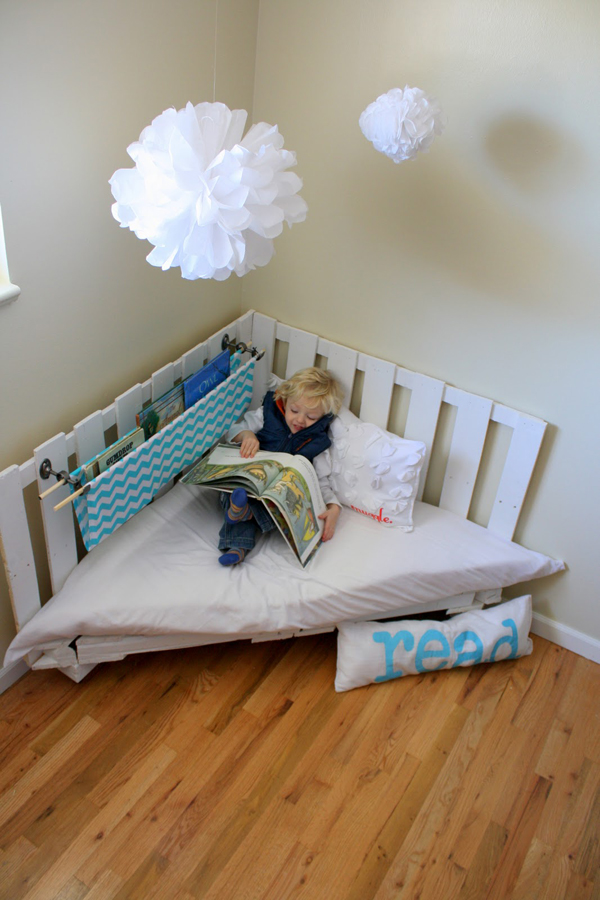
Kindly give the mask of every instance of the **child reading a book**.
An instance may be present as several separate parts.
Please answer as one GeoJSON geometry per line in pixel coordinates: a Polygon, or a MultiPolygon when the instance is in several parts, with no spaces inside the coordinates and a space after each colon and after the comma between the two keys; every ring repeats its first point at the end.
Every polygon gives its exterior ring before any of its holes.
{"type": "MultiPolygon", "coordinates": [[[[331,463],[328,451],[331,441],[328,433],[329,425],[341,407],[343,395],[341,386],[329,371],[310,366],[299,371],[275,390],[267,392],[261,408],[249,412],[229,431],[228,440],[240,444],[240,453],[243,458],[252,458],[258,450],[276,451],[302,455],[313,463],[327,510],[318,517],[324,521],[323,541],[330,540],[334,534],[341,506],[331,487],[331,463]]],[[[249,497],[243,488],[237,488],[230,494],[221,494],[225,520],[219,534],[220,563],[225,566],[239,564],[254,546],[257,533],[266,532],[275,527],[272,519],[261,503],[249,497]]]]}

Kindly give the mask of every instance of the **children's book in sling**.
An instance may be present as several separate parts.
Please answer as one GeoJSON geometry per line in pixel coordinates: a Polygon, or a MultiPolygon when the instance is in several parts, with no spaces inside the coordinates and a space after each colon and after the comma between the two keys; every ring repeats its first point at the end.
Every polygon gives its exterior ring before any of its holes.
{"type": "Polygon", "coordinates": [[[324,526],[319,517],[326,509],[313,465],[305,457],[279,452],[259,451],[250,459],[241,458],[239,444],[218,444],[181,479],[185,483],[199,484],[224,491],[230,492],[239,487],[244,487],[249,496],[257,498],[264,504],[284,538],[301,564],[305,566],[320,542],[324,526]]]}

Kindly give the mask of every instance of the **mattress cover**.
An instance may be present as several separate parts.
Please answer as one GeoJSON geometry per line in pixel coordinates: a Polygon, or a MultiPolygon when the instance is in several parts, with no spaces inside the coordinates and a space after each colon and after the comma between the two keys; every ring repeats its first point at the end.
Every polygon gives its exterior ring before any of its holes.
{"type": "Polygon", "coordinates": [[[422,503],[415,503],[413,533],[390,529],[343,507],[334,539],[322,545],[304,570],[276,531],[260,537],[255,549],[240,566],[222,567],[218,562],[217,538],[222,518],[217,492],[194,485],[177,484],[172,490],[139,513],[88,554],[70,575],[62,589],[22,628],[6,652],[5,666],[47,642],[80,636],[194,634],[239,636],[324,627],[361,618],[381,618],[402,608],[408,616],[419,605],[471,591],[496,589],[554,573],[564,568],[563,563],[499,537],[480,526],[444,510],[422,503]]]}

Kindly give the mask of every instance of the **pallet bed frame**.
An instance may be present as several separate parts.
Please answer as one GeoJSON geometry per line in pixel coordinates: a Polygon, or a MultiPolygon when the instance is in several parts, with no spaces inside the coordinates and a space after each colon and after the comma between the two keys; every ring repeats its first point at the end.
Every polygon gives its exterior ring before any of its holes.
{"type": "MultiPolygon", "coordinates": [[[[148,400],[157,398],[219,353],[224,337],[266,350],[256,370],[251,407],[259,406],[272,371],[286,378],[302,367],[318,364],[331,369],[345,388],[346,401],[361,418],[409,439],[423,440],[427,448],[417,497],[465,518],[471,518],[503,538],[512,540],[547,425],[544,421],[432,378],[282,323],[251,310],[173,362],[162,367],[145,382],[133,386],[102,411],[96,411],[75,425],[70,434],[59,433],[35,449],[32,458],[23,464],[11,466],[0,473],[0,543],[17,631],[41,609],[41,594],[24,494],[36,482],[40,494],[50,485],[40,477],[41,461],[50,458],[55,471],[69,470],[105,449],[110,428],[120,437],[135,427],[135,415],[148,400]],[[400,417],[404,423],[396,430],[392,421],[400,417]],[[491,425],[503,426],[501,439],[491,425]]],[[[198,635],[84,637],[48,647],[41,655],[29,654],[26,662],[35,669],[57,668],[78,683],[99,662],[124,658],[127,654],[212,644],[198,635]]],[[[77,527],[70,504],[55,512],[55,504],[68,496],[68,487],[61,487],[40,502],[52,594],[57,593],[79,561],[77,527]]],[[[467,594],[411,609],[411,614],[443,609],[456,611],[500,600],[500,591],[467,594]]],[[[287,632],[252,636],[254,641],[291,637],[287,632]]]]}

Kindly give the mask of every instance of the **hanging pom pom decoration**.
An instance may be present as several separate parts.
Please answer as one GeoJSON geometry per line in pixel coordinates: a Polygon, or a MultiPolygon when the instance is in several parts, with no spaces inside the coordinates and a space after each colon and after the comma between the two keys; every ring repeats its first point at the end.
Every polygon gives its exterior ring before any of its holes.
{"type": "Polygon", "coordinates": [[[260,123],[252,126],[242,138],[248,114],[243,110],[231,110],[222,103],[204,102],[194,106],[190,103],[182,110],[168,109],[156,118],[126,150],[136,165],[132,168],[116,170],[109,182],[115,201],[111,213],[121,225],[155,246],[146,261],[161,268],[180,267],[183,278],[226,280],[234,271],[239,277],[258,266],[265,266],[274,255],[273,240],[282,232],[284,221],[290,226],[306,219],[307,205],[298,193],[302,186],[301,178],[287,170],[296,165],[296,154],[283,148],[284,141],[276,126],[260,123]]]}
{"type": "Polygon", "coordinates": [[[395,88],[381,95],[364,110],[359,119],[360,128],[367,139],[372,142],[376,150],[387,155],[396,163],[415,158],[418,152],[427,152],[436,135],[441,134],[445,126],[445,119],[438,101],[420,89],[407,87],[403,89],[395,88]]]}

